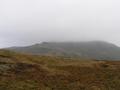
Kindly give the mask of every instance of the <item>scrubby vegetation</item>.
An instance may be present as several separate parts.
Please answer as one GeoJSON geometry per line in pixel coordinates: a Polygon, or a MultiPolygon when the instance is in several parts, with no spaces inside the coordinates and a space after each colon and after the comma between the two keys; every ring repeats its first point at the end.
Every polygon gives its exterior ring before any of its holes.
{"type": "Polygon", "coordinates": [[[68,58],[58,57],[46,56],[28,55],[24,54],[20,54],[13,52],[4,50],[0,50],[0,90],[119,90],[120,88],[120,61],[104,61],[90,60],[86,60],[75,58],[68,58]]]}

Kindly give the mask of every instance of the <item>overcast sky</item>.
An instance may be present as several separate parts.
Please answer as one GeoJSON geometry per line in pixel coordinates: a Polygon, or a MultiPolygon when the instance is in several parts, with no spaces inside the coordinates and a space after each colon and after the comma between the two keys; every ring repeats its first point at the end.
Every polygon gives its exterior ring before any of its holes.
{"type": "Polygon", "coordinates": [[[44,41],[71,41],[98,40],[102,40],[106,41],[111,42],[120,46],[120,0],[0,0],[0,47],[17,46],[25,45],[29,45],[34,43],[38,43],[44,41]]]}

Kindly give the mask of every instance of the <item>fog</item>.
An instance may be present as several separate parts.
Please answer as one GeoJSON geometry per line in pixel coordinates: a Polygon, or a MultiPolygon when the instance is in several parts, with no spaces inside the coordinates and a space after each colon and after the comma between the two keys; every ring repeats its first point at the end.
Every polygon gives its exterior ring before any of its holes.
{"type": "Polygon", "coordinates": [[[120,41],[119,43],[120,37],[120,0],[0,0],[0,47],[19,46],[28,45],[45,41],[59,41],[57,42],[66,41],[82,41],[101,40],[111,42],[115,44],[120,46],[120,41]]]}

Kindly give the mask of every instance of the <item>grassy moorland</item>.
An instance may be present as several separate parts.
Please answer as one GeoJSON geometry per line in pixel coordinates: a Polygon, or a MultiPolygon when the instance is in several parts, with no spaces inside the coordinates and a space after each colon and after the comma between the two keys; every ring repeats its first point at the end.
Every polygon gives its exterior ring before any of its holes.
{"type": "Polygon", "coordinates": [[[103,61],[79,59],[75,58],[74,59],[68,58],[59,57],[45,56],[28,55],[24,54],[20,54],[13,52],[5,50],[0,50],[0,90],[119,90],[120,88],[120,61],[103,61]]]}

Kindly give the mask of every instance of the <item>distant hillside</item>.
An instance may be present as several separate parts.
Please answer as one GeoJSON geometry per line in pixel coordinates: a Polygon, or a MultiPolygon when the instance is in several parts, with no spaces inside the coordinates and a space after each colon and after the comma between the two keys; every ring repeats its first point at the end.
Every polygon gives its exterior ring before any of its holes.
{"type": "Polygon", "coordinates": [[[30,45],[32,46],[20,47],[16,47],[8,48],[6,49],[11,50],[19,52],[29,53],[33,54],[48,55],[54,55],[58,56],[71,57],[82,57],[95,59],[104,60],[104,59],[107,60],[120,60],[120,47],[117,46],[113,44],[107,42],[99,41],[93,41],[89,42],[44,42],[40,44],[30,45]]]}

